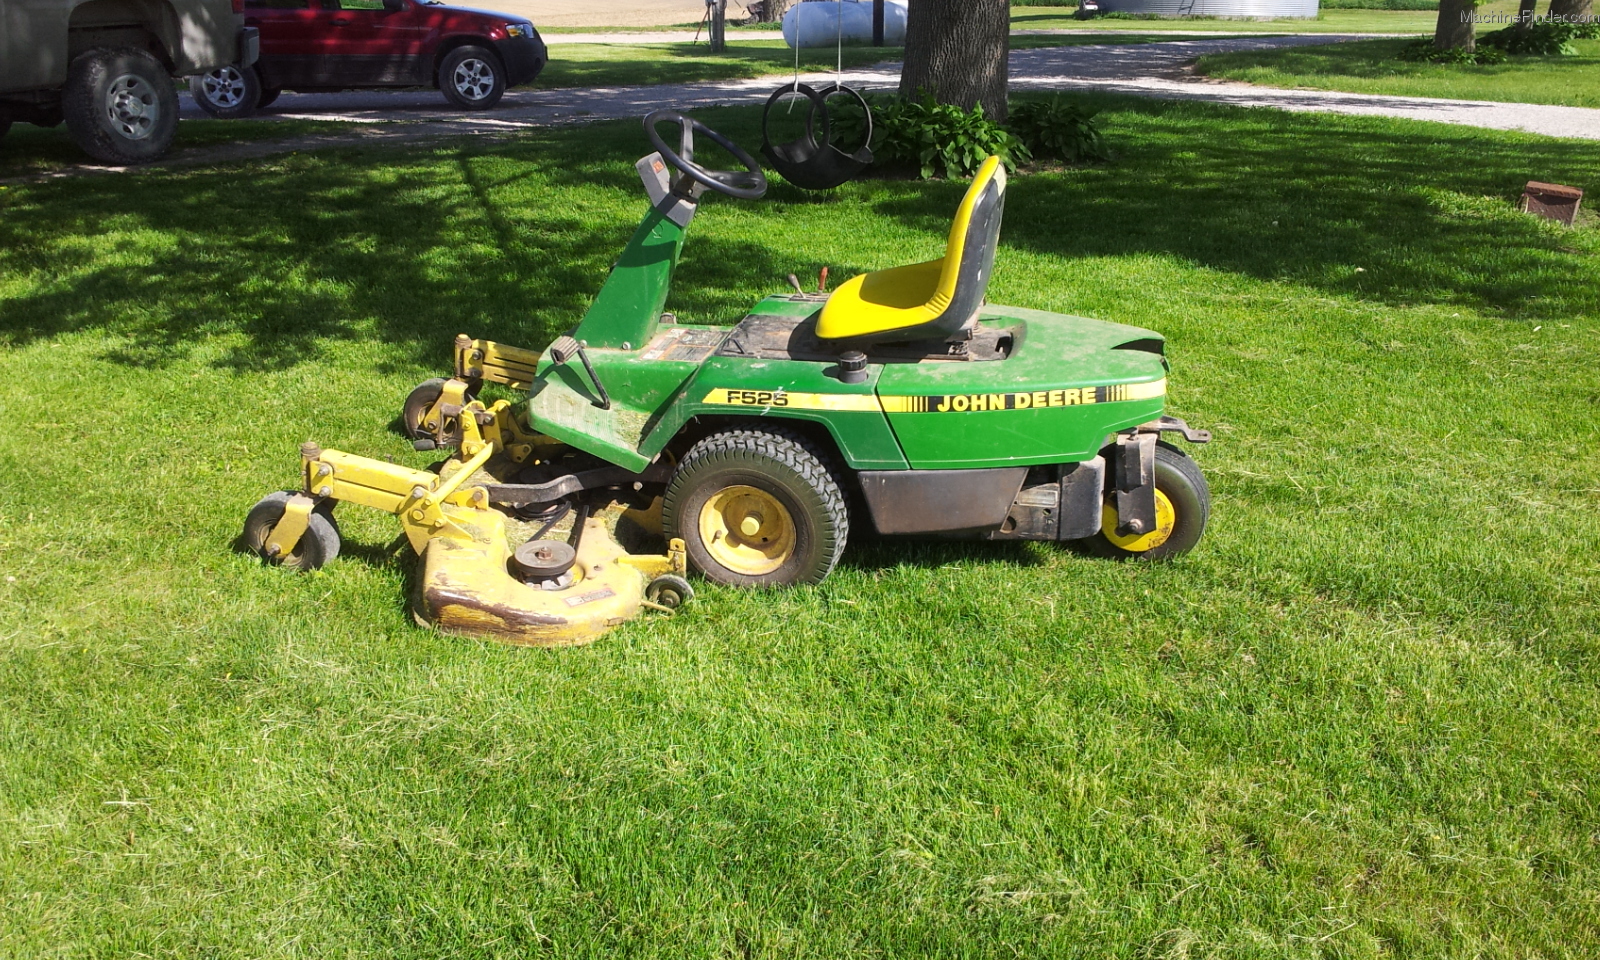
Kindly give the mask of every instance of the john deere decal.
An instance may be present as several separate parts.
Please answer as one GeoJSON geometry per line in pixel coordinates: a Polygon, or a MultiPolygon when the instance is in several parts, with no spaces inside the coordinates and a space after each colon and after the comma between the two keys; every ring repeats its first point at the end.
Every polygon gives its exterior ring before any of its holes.
{"type": "Polygon", "coordinates": [[[827,394],[786,392],[781,389],[773,390],[711,389],[702,402],[713,404],[813,410],[851,411],[881,410],[887,413],[962,413],[1034,409],[1148,399],[1163,396],[1166,391],[1165,379],[1153,382],[1014,393],[996,393],[917,396],[873,396],[869,394],[827,394]]]}

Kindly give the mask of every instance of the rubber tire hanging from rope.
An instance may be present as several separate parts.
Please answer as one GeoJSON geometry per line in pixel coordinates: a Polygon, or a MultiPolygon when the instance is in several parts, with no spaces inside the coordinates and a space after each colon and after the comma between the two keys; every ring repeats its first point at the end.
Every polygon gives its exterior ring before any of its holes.
{"type": "Polygon", "coordinates": [[[796,22],[794,81],[772,93],[763,112],[761,153],[784,179],[801,188],[811,190],[833,189],[859,176],[873,161],[871,146],[873,131],[872,112],[865,98],[857,91],[843,84],[842,60],[843,10],[840,0],[836,14],[836,82],[817,90],[799,81],[800,56],[799,26],[796,22]],[[863,113],[865,132],[860,147],[848,152],[834,144],[828,100],[836,97],[851,98],[863,113]],[[782,144],[773,145],[769,130],[772,111],[782,98],[801,94],[809,101],[804,136],[782,144]],[[817,138],[817,121],[820,113],[822,136],[817,138]]]}
{"type": "Polygon", "coordinates": [[[795,186],[810,190],[826,190],[835,188],[859,176],[874,161],[870,147],[873,127],[871,110],[865,98],[856,90],[837,82],[817,90],[799,82],[780,88],[769,98],[763,116],[761,153],[778,173],[795,186]],[[851,97],[862,111],[865,119],[865,134],[859,147],[847,153],[833,142],[831,116],[826,102],[835,97],[851,97]],[[799,94],[809,101],[804,136],[781,144],[772,144],[769,128],[772,111],[782,98],[799,94]],[[816,135],[820,116],[821,138],[816,135]]]}

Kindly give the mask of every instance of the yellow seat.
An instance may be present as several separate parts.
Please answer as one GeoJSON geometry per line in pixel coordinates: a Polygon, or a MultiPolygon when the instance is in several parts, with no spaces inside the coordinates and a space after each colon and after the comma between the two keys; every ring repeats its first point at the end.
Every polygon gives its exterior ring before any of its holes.
{"type": "Polygon", "coordinates": [[[997,156],[986,159],[959,207],[949,237],[946,253],[942,259],[870,273],[852,278],[834,292],[822,309],[816,329],[819,338],[863,343],[956,337],[973,323],[982,304],[993,265],[1003,211],[1006,176],[997,156]]]}

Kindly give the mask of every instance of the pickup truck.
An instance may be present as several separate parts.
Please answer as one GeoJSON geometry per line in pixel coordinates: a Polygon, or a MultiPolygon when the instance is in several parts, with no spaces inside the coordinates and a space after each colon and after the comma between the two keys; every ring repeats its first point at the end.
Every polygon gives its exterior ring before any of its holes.
{"type": "Polygon", "coordinates": [[[243,0],[0,0],[0,138],[18,121],[51,127],[64,121],[77,144],[94,159],[116,165],[149,162],[165,154],[172,141],[178,117],[178,102],[173,78],[200,74],[226,64],[253,64],[259,53],[258,32],[243,24],[243,0]]]}

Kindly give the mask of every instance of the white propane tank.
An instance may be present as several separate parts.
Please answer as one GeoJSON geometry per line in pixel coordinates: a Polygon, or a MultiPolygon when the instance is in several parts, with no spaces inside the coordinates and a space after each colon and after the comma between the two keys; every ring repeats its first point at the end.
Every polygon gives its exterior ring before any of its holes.
{"type": "MultiPolygon", "coordinates": [[[[844,43],[869,44],[873,41],[873,0],[805,0],[790,7],[783,16],[782,34],[790,47],[832,47],[839,41],[842,17],[842,39],[844,43]]],[[[886,46],[903,46],[906,34],[907,0],[884,0],[884,41],[886,46]]]]}

